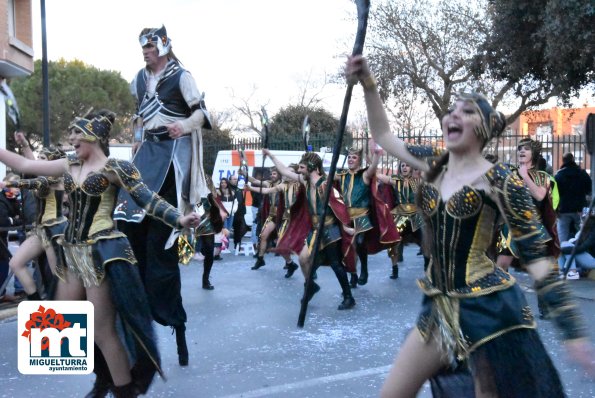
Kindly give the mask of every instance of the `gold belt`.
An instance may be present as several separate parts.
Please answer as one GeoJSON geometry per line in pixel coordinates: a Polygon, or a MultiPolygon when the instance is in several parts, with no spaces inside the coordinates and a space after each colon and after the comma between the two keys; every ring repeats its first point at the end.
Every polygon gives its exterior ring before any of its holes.
{"type": "MultiPolygon", "coordinates": [[[[334,223],[334,217],[332,216],[326,216],[324,221],[324,225],[326,226],[331,225],[334,223]]],[[[318,225],[319,223],[319,217],[315,215],[313,216],[312,217],[312,222],[314,225],[318,225]]]]}
{"type": "Polygon", "coordinates": [[[348,211],[350,218],[357,218],[368,214],[369,213],[369,209],[367,208],[356,208],[350,207],[349,206],[348,211]]]}

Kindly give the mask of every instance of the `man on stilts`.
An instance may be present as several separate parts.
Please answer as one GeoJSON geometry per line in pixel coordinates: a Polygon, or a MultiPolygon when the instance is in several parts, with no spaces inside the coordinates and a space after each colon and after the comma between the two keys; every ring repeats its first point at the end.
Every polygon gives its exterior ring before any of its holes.
{"type": "MultiPolygon", "coordinates": [[[[202,163],[202,127],[210,128],[209,116],[204,104],[203,97],[190,73],[182,68],[171,47],[171,41],[164,26],[160,28],[147,28],[142,30],[139,36],[146,67],[140,70],[131,84],[131,91],[137,102],[137,112],[135,116],[135,147],[137,151],[133,161],[151,190],[158,192],[161,197],[185,214],[200,204],[201,198],[208,195],[202,163]]],[[[178,267],[179,257],[176,231],[145,216],[145,211],[137,206],[127,193],[121,191],[113,218],[121,221],[118,226],[127,236],[137,259],[141,275],[148,297],[154,319],[163,326],[170,326],[175,330],[179,364],[186,367],[189,361],[185,333],[186,313],[182,304],[180,272],[178,267]]]]}

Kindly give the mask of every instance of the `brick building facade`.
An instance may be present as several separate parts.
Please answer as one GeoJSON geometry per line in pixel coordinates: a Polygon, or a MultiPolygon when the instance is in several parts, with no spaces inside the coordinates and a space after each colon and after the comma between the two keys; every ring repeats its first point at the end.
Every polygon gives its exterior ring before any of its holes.
{"type": "Polygon", "coordinates": [[[31,0],[0,0],[0,76],[6,78],[27,76],[31,74],[34,66],[33,59],[32,16],[32,7],[31,0]]]}

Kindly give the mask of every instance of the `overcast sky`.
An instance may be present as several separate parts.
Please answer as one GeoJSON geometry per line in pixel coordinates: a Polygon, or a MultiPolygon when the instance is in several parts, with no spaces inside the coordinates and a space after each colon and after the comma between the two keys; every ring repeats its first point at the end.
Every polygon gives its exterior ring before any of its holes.
{"type": "MultiPolygon", "coordinates": [[[[323,73],[334,74],[345,62],[344,54],[350,53],[355,29],[355,6],[351,0],[304,0],[296,1],[274,0],[190,0],[146,1],[106,0],[93,2],[77,0],[46,0],[46,16],[48,59],[81,60],[100,69],[120,71],[125,80],[130,81],[139,69],[144,66],[138,36],[143,27],[158,27],[164,24],[172,41],[174,52],[196,79],[199,89],[206,92],[207,107],[220,111],[231,107],[231,89],[239,97],[248,98],[253,86],[257,86],[255,107],[270,102],[270,115],[279,107],[286,105],[297,97],[299,84],[310,75],[315,79],[322,79],[323,73]]],[[[328,88],[322,95],[328,98],[325,107],[338,116],[341,109],[345,87],[328,88]]],[[[41,28],[39,2],[33,2],[33,28],[35,59],[41,59],[41,28]]]]}

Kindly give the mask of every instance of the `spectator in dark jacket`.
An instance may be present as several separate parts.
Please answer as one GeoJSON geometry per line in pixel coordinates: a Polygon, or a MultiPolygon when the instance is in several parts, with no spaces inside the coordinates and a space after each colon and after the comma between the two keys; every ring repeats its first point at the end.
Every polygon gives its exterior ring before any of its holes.
{"type": "MultiPolygon", "coordinates": [[[[0,194],[0,228],[7,229],[21,224],[18,209],[16,202],[16,198],[20,193],[18,189],[14,188],[4,188],[0,194]]],[[[8,230],[0,231],[0,287],[3,286],[8,275],[9,265],[9,261],[11,256],[8,247],[8,230]]],[[[0,290],[0,299],[3,301],[12,301],[16,298],[6,295],[5,289],[0,290]]],[[[13,174],[8,174],[4,179],[5,182],[19,177],[13,174]]]]}
{"type": "Polygon", "coordinates": [[[576,164],[572,153],[565,153],[562,158],[563,164],[556,174],[555,179],[557,183],[560,199],[558,209],[557,229],[560,242],[566,241],[578,230],[580,222],[580,212],[587,204],[587,195],[589,195],[591,188],[591,180],[588,174],[576,164]]]}
{"type": "Polygon", "coordinates": [[[246,211],[245,200],[243,190],[238,187],[238,175],[234,174],[235,175],[230,176],[229,182],[229,186],[234,195],[237,202],[237,209],[234,214],[232,226],[233,228],[233,232],[234,248],[241,243],[242,238],[246,233],[249,227],[246,225],[245,218],[246,211]]]}

